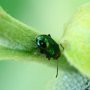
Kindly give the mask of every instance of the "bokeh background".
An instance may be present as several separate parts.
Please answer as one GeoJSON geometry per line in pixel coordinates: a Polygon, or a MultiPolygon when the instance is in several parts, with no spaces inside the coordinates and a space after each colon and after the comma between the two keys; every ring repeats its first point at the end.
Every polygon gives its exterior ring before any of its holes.
{"type": "MultiPolygon", "coordinates": [[[[53,37],[59,40],[60,40],[61,36],[62,36],[64,27],[65,25],[70,19],[79,6],[87,2],[89,2],[89,0],[0,0],[0,5],[10,14],[14,17],[27,24],[28,25],[33,27],[38,31],[42,33],[51,34],[52,36],[53,37]],[[58,33],[60,32],[60,29],[62,33],[58,33]]],[[[47,90],[48,84],[54,85],[53,84],[56,72],[56,68],[53,68],[41,63],[29,62],[15,61],[11,61],[11,60],[9,61],[0,61],[0,90],[47,90]]]]}

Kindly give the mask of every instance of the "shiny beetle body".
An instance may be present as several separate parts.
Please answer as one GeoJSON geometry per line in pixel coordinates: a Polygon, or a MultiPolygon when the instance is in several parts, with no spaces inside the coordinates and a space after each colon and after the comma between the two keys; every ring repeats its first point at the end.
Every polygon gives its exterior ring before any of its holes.
{"type": "Polygon", "coordinates": [[[45,54],[48,59],[49,61],[50,59],[51,58],[58,59],[60,57],[61,53],[59,47],[59,45],[51,38],[50,34],[48,35],[40,35],[36,38],[36,42],[37,46],[39,49],[41,53],[45,54]]]}

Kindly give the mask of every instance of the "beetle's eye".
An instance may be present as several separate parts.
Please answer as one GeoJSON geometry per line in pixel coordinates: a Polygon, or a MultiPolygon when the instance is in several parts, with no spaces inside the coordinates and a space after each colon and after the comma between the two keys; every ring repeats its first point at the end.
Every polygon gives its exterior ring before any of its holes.
{"type": "Polygon", "coordinates": [[[46,43],[42,41],[39,41],[40,45],[42,48],[46,48],[46,43]]]}

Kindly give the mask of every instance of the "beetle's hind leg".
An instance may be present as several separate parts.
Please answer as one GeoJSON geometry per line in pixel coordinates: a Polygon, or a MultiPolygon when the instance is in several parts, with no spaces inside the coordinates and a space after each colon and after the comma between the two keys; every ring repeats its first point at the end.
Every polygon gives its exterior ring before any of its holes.
{"type": "Polygon", "coordinates": [[[46,59],[47,57],[49,61],[51,57],[48,55],[46,55],[46,59]]]}
{"type": "Polygon", "coordinates": [[[41,51],[39,52],[43,54],[45,52],[43,50],[39,50],[41,51]]]}

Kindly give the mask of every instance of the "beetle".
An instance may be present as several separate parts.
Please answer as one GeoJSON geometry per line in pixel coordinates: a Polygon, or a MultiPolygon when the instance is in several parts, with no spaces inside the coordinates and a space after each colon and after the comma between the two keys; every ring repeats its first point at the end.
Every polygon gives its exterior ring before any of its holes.
{"type": "MultiPolygon", "coordinates": [[[[36,40],[36,44],[41,53],[46,55],[46,59],[47,57],[49,61],[51,57],[52,58],[56,60],[57,60],[57,72],[56,77],[58,76],[58,60],[57,59],[61,56],[61,51],[58,44],[55,42],[56,41],[52,39],[50,34],[46,35],[45,34],[37,36],[36,40]]],[[[64,49],[62,45],[60,44],[63,49],[64,49]]]]}

